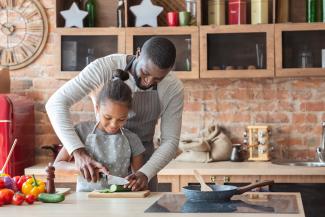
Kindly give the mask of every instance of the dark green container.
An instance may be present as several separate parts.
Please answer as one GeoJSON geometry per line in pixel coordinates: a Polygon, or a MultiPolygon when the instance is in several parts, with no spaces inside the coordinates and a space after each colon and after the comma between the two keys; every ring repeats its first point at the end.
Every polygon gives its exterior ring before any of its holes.
{"type": "Polygon", "coordinates": [[[325,0],[320,0],[320,20],[321,22],[325,22],[325,0]]]}
{"type": "Polygon", "coordinates": [[[96,11],[96,9],[95,0],[88,0],[85,5],[85,9],[88,13],[86,21],[86,27],[95,27],[96,11]]]}
{"type": "Polygon", "coordinates": [[[313,22],[317,22],[317,0],[306,0],[306,22],[310,23],[313,22]]]}

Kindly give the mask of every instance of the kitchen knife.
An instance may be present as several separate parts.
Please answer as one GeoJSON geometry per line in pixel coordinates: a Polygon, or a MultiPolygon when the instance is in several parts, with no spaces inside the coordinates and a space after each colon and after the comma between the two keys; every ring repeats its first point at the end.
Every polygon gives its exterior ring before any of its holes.
{"type": "Polygon", "coordinates": [[[110,175],[105,175],[105,179],[106,179],[108,184],[124,185],[129,183],[130,182],[126,179],[121,177],[110,175]]]}

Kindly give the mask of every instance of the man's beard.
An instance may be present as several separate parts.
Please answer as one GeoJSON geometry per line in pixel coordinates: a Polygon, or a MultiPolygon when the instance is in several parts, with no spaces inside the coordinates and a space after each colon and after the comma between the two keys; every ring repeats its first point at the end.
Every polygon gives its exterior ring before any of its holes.
{"type": "Polygon", "coordinates": [[[155,85],[145,86],[147,87],[142,86],[141,81],[141,77],[139,77],[136,73],[136,71],[133,75],[135,82],[137,87],[142,90],[146,90],[151,88],[155,85]]]}

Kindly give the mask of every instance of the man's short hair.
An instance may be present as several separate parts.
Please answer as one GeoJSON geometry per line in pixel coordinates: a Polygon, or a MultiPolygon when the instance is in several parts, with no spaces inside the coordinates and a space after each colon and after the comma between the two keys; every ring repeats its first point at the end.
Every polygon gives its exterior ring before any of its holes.
{"type": "Polygon", "coordinates": [[[174,45],[171,41],[166,38],[158,37],[152,37],[144,43],[141,53],[147,57],[157,66],[161,69],[168,69],[173,67],[175,62],[176,56],[176,49],[174,45]]]}

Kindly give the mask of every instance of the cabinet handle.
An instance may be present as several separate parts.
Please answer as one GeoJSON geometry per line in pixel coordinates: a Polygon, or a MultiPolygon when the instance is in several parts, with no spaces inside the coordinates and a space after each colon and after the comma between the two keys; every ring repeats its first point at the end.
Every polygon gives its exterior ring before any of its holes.
{"type": "Polygon", "coordinates": [[[210,178],[211,182],[215,183],[216,179],[216,176],[211,176],[210,178]]]}
{"type": "Polygon", "coordinates": [[[224,183],[226,183],[230,182],[230,177],[228,176],[224,176],[224,181],[223,179],[224,183]]]}

